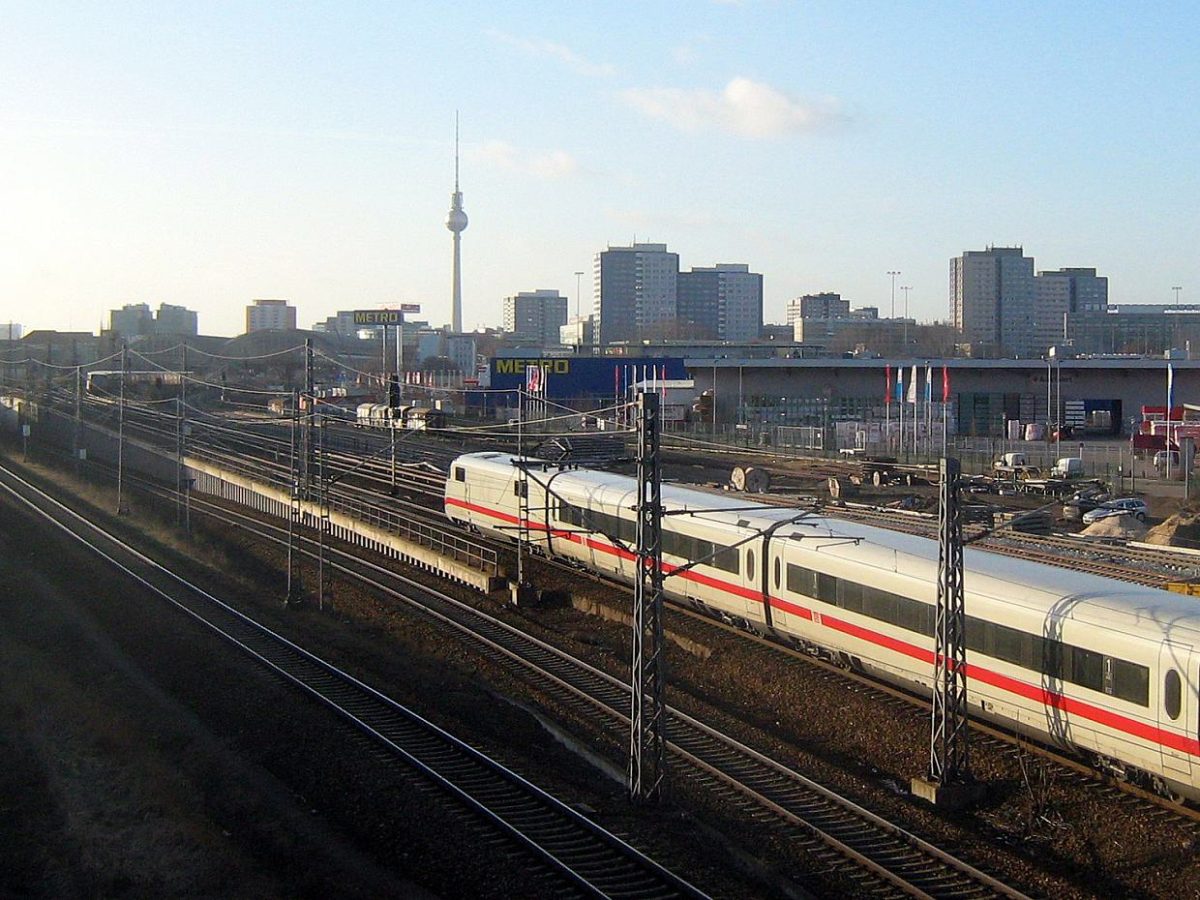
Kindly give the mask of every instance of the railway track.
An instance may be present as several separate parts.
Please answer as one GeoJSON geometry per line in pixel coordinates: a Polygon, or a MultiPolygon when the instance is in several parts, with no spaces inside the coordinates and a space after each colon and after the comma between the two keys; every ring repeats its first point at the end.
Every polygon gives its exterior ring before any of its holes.
{"type": "Polygon", "coordinates": [[[289,641],[139,552],[136,548],[90,522],[7,468],[0,467],[0,490],[54,524],[132,578],[320,702],[387,749],[394,759],[442,790],[453,803],[465,807],[530,856],[570,895],[642,898],[704,897],[702,892],[601,827],[510,770],[367,685],[289,641]]]}
{"type": "MultiPolygon", "coordinates": [[[[799,840],[830,867],[853,875],[865,892],[880,896],[967,897],[1018,897],[1023,895],[991,876],[677,709],[670,709],[667,727],[675,777],[686,777],[740,805],[750,815],[760,817],[765,809],[775,816],[789,840],[799,840]]],[[[556,701],[603,729],[627,729],[630,697],[628,684],[470,605],[362,559],[359,553],[346,553],[326,545],[327,565],[451,627],[500,665],[516,669],[556,701]]],[[[268,541],[285,542],[286,529],[193,497],[193,510],[202,509],[226,524],[239,526],[268,541]]]]}

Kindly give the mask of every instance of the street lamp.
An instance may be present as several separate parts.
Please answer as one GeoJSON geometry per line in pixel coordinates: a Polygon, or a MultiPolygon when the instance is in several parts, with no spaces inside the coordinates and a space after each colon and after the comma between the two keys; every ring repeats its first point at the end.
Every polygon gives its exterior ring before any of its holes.
{"type": "Polygon", "coordinates": [[[891,312],[890,316],[893,320],[895,317],[895,299],[896,277],[902,273],[898,270],[892,271],[891,270],[886,273],[891,277],[891,312]]]}
{"type": "Polygon", "coordinates": [[[908,331],[909,309],[909,293],[911,290],[911,286],[902,286],[901,289],[904,293],[905,297],[904,314],[904,324],[903,329],[905,352],[908,353],[908,331]]]}
{"type": "Polygon", "coordinates": [[[1182,289],[1182,286],[1174,286],[1171,288],[1175,293],[1175,306],[1178,310],[1179,304],[1180,293],[1182,289]]]}

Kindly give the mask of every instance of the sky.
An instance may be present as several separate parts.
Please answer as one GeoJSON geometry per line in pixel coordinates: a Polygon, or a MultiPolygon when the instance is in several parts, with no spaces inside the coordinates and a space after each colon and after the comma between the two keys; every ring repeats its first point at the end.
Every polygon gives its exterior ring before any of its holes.
{"type": "Polygon", "coordinates": [[[7,0],[0,29],[0,323],[96,332],[123,303],[180,304],[198,311],[201,334],[237,334],[253,297],[287,298],[305,328],[337,311],[418,302],[433,325],[449,322],[452,243],[444,222],[454,182],[454,115],[461,123],[461,187],[470,224],[463,234],[464,326],[500,325],[503,296],[548,287],[589,306],[594,255],[607,246],[652,241],[679,253],[682,269],[737,261],[764,275],[765,318],[782,322],[788,298],[829,290],[888,315],[893,307],[920,320],[947,319],[949,258],[987,245],[1022,245],[1039,270],[1092,265],[1109,278],[1110,303],[1149,303],[1200,302],[1200,53],[1200,4],[912,2],[517,2],[71,3],[7,0]]]}

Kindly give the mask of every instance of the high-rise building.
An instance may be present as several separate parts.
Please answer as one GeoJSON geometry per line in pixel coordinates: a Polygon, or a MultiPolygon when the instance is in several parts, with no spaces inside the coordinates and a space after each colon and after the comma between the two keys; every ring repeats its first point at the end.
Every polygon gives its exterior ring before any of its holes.
{"type": "Polygon", "coordinates": [[[832,319],[850,316],[850,301],[842,299],[840,294],[832,292],[804,295],[787,302],[786,321],[788,325],[793,325],[797,319],[832,319]]]}
{"type": "Polygon", "coordinates": [[[144,303],[136,304],[126,304],[119,310],[111,310],[110,315],[110,330],[124,337],[154,334],[154,322],[153,315],[148,304],[144,303]]]}
{"type": "Polygon", "coordinates": [[[598,343],[605,345],[626,341],[636,341],[656,334],[657,329],[668,326],[676,317],[679,264],[678,254],[667,251],[666,244],[636,243],[627,247],[610,247],[596,255],[594,265],[596,290],[595,305],[596,336],[598,343]]]}
{"type": "Polygon", "coordinates": [[[745,342],[758,339],[763,325],[762,312],[763,293],[761,273],[751,273],[747,264],[718,264],[713,267],[693,267],[691,271],[678,274],[676,318],[684,337],[704,338],[735,342],[745,342]]]}
{"type": "Polygon", "coordinates": [[[246,307],[246,333],[264,330],[294,330],[296,326],[296,309],[288,304],[286,300],[280,299],[254,299],[253,305],[246,307]]]}
{"type": "Polygon", "coordinates": [[[451,206],[444,225],[453,233],[453,256],[451,314],[451,331],[457,334],[462,332],[461,252],[461,234],[468,226],[468,219],[462,207],[462,194],[459,188],[458,120],[456,115],[455,138],[455,187],[451,197],[451,206]]]}
{"type": "Polygon", "coordinates": [[[161,302],[156,317],[154,327],[155,332],[159,334],[172,334],[184,336],[196,336],[198,332],[198,313],[181,306],[161,302]]]}
{"type": "Polygon", "coordinates": [[[1025,356],[1038,355],[1036,332],[1045,328],[1037,323],[1033,259],[1025,256],[1021,247],[990,247],[983,251],[967,251],[950,262],[950,300],[952,321],[964,341],[971,344],[973,355],[1025,356]]]}
{"type": "Polygon", "coordinates": [[[1076,313],[1104,312],[1108,305],[1108,279],[1104,276],[1098,276],[1096,268],[1070,267],[1051,271],[1039,271],[1036,277],[1037,289],[1039,293],[1044,290],[1056,298],[1065,296],[1066,306],[1065,312],[1076,313]]]}
{"type": "Polygon", "coordinates": [[[539,347],[556,346],[560,343],[560,327],[566,324],[568,300],[556,290],[539,289],[531,292],[520,292],[503,300],[503,326],[505,331],[514,336],[516,340],[539,347]]]}

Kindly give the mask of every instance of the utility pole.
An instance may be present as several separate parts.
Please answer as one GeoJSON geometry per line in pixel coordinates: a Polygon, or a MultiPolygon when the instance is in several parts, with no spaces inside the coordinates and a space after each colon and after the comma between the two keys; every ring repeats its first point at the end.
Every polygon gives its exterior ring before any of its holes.
{"type": "Polygon", "coordinates": [[[301,576],[300,531],[302,523],[301,486],[301,468],[299,440],[299,405],[300,393],[293,389],[292,396],[290,491],[290,509],[288,535],[286,594],[284,600],[285,604],[298,603],[301,593],[301,576]]]}
{"type": "Polygon", "coordinates": [[[318,608],[323,609],[325,594],[325,570],[327,533],[329,528],[329,486],[325,474],[324,442],[325,436],[325,416],[320,416],[317,421],[317,468],[319,513],[318,558],[318,608]]]}
{"type": "Polygon", "coordinates": [[[124,510],[122,501],[123,483],[124,431],[126,374],[128,363],[128,355],[127,341],[122,341],[121,368],[119,395],[118,430],[118,460],[117,483],[117,515],[123,514],[124,510]]]}
{"type": "Polygon", "coordinates": [[[638,443],[637,466],[638,494],[636,529],[636,573],[634,598],[634,628],[631,671],[632,683],[631,732],[629,771],[629,791],[632,801],[644,803],[659,800],[665,772],[666,725],[664,635],[662,617],[663,600],[661,476],[659,402],[658,394],[641,392],[637,401],[637,423],[638,443]]]}
{"type": "Polygon", "coordinates": [[[81,475],[81,409],[82,379],[81,366],[77,365],[76,368],[72,452],[74,461],[75,473],[78,479],[81,475]]]}
{"type": "Polygon", "coordinates": [[[969,768],[969,733],[967,695],[963,537],[960,497],[961,467],[958,458],[943,457],[940,462],[939,547],[937,605],[935,612],[934,674],[929,766],[927,778],[913,780],[914,793],[939,805],[957,805],[970,799],[972,784],[969,768]]]}
{"type": "Polygon", "coordinates": [[[886,273],[891,277],[891,307],[890,318],[894,320],[895,316],[895,297],[896,277],[902,273],[898,270],[890,270],[886,273]]]}
{"type": "Polygon", "coordinates": [[[315,448],[313,430],[315,410],[314,357],[311,338],[305,340],[305,386],[300,398],[300,405],[305,407],[303,426],[301,433],[301,497],[306,501],[312,499],[315,469],[314,460],[314,452],[315,448]]]}
{"type": "Polygon", "coordinates": [[[187,418],[186,393],[187,365],[187,345],[185,340],[182,347],[182,355],[177,400],[177,509],[181,503],[184,507],[184,520],[190,532],[190,482],[185,475],[184,459],[186,454],[187,418]]]}

